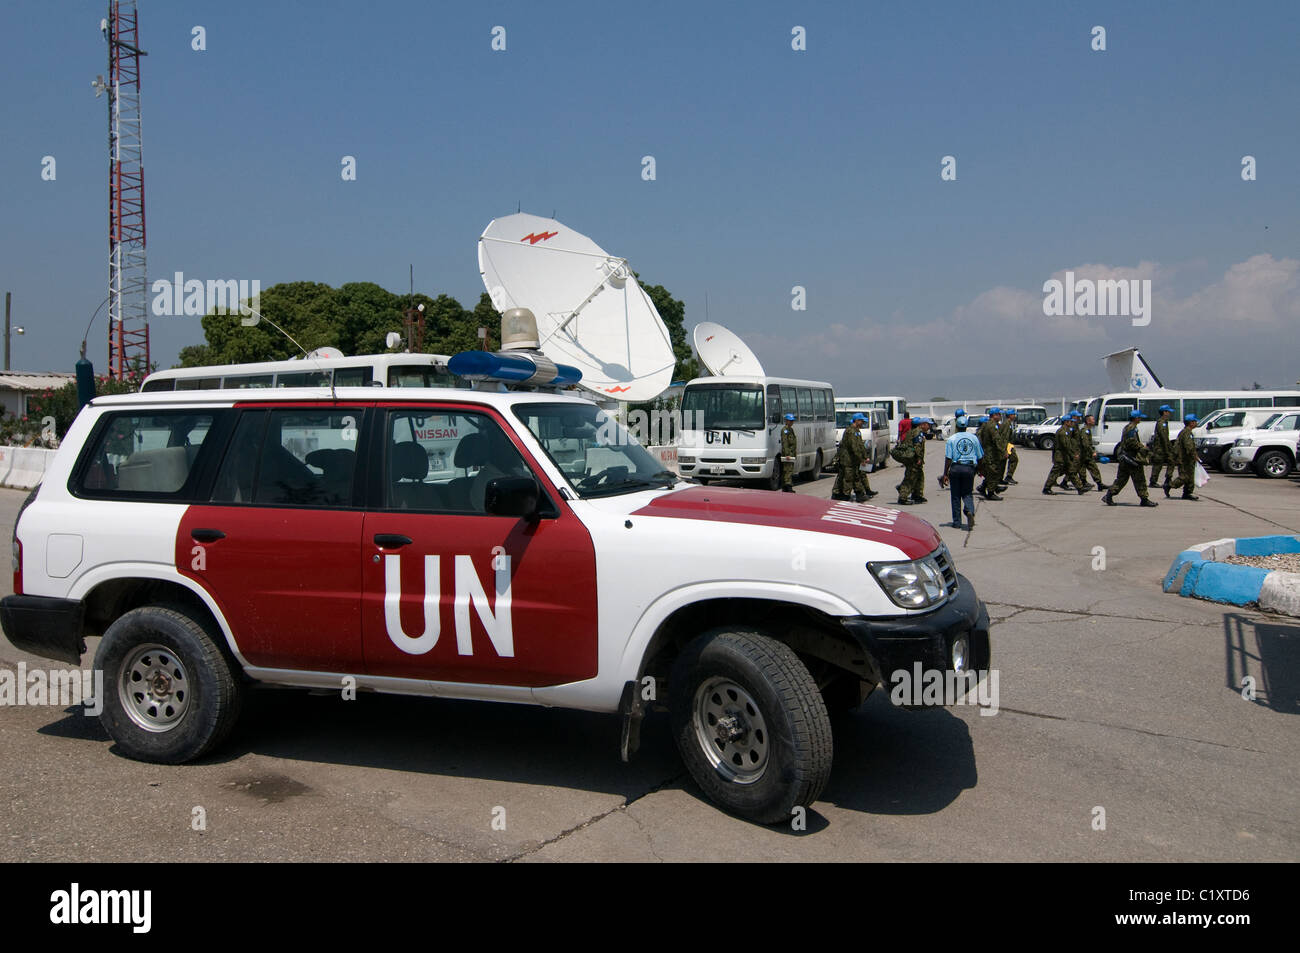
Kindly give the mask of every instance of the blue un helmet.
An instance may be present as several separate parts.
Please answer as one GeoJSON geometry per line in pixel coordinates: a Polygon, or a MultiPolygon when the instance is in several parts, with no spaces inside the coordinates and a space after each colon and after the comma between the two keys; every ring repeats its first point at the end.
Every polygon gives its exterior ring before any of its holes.
{"type": "Polygon", "coordinates": [[[1145,415],[1143,415],[1139,410],[1135,409],[1130,412],[1129,416],[1130,420],[1143,419],[1145,415]]]}
{"type": "Polygon", "coordinates": [[[867,422],[867,416],[859,412],[854,415],[851,419],[851,422],[867,422]]]}
{"type": "Polygon", "coordinates": [[[1172,413],[1175,412],[1175,408],[1167,404],[1164,404],[1159,407],[1159,412],[1168,412],[1172,413]]]}
{"type": "Polygon", "coordinates": [[[1190,413],[1184,416],[1184,423],[1198,423],[1198,417],[1194,413],[1190,413]]]}
{"type": "Polygon", "coordinates": [[[792,422],[796,420],[795,414],[790,413],[784,414],[784,419],[789,422],[792,422]]]}

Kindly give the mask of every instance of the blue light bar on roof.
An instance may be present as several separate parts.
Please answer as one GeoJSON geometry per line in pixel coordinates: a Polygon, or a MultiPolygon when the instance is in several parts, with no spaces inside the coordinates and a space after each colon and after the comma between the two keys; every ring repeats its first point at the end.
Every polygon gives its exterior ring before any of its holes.
{"type": "Polygon", "coordinates": [[[525,353],[507,354],[482,351],[465,351],[452,356],[448,363],[449,372],[461,377],[509,382],[528,382],[547,386],[564,387],[578,383],[582,375],[579,369],[566,365],[552,365],[548,368],[525,353]],[[539,373],[549,375],[552,366],[555,374],[549,380],[538,378],[539,373]]]}

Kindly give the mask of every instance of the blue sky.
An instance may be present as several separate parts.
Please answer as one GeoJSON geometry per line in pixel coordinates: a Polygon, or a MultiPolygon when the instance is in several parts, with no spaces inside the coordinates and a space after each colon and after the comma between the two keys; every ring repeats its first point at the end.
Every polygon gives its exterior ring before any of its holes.
{"type": "MultiPolygon", "coordinates": [[[[475,303],[481,290],[474,241],[490,219],[521,207],[581,230],[686,301],[688,327],[708,316],[743,335],[771,372],[830,380],[839,391],[934,396],[1097,392],[1105,381],[1097,357],[1136,343],[1168,384],[1183,386],[1291,385],[1300,375],[1294,343],[1300,315],[1299,3],[687,3],[169,2],[140,0],[150,277],[257,278],[263,282],[368,280],[401,291],[414,263],[417,289],[475,303]],[[1152,324],[1140,329],[1123,317],[1048,319],[1041,314],[1044,280],[1086,272],[1154,279],[1152,324]],[[957,157],[957,181],[940,181],[942,156],[957,157]],[[1241,181],[1241,156],[1256,156],[1258,180],[1241,181]],[[341,156],[357,157],[357,181],[340,179],[341,156]],[[1090,50],[1092,26],[1105,26],[1107,51],[1090,50]],[[657,180],[641,180],[641,156],[655,156],[657,180]],[[207,51],[191,50],[192,26],[205,26],[207,51]],[[793,26],[806,27],[807,51],[791,50],[793,26]],[[806,288],[807,311],[790,309],[793,286],[806,288]],[[490,49],[495,25],[506,27],[506,51],[490,49]]],[[[89,316],[107,292],[106,106],[89,84],[107,65],[99,24],[107,2],[4,0],[5,145],[0,151],[0,289],[14,292],[15,369],[70,369],[89,316]],[[41,181],[41,158],[56,157],[57,180],[41,181]]],[[[164,366],[203,335],[196,318],[154,318],[153,355],[164,366]]],[[[90,358],[105,365],[103,314],[90,335],[90,358]]]]}

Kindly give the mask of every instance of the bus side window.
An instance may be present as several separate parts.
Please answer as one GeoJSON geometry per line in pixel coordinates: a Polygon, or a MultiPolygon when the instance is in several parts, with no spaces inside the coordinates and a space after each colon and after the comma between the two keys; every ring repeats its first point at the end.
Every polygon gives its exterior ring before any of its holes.
{"type": "Polygon", "coordinates": [[[782,408],[781,393],[781,389],[778,385],[770,384],[766,388],[767,411],[770,424],[780,424],[783,420],[784,411],[782,408]]]}

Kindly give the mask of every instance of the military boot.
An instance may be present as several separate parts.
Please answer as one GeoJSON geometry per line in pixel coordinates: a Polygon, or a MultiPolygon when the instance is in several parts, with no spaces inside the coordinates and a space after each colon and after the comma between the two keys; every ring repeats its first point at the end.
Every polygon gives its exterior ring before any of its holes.
{"type": "Polygon", "coordinates": [[[1189,490],[1185,490],[1180,499],[1194,501],[1198,501],[1201,499],[1195,495],[1189,490]]]}
{"type": "Polygon", "coordinates": [[[1165,497],[1168,498],[1170,497],[1171,482],[1167,477],[1162,487],[1165,497]]]}
{"type": "Polygon", "coordinates": [[[1116,506],[1111,494],[1108,490],[1101,498],[1101,502],[1109,506],[1116,506]]]}
{"type": "Polygon", "coordinates": [[[1159,505],[1156,502],[1149,499],[1149,497],[1143,497],[1139,506],[1144,507],[1155,507],[1159,505]]]}

